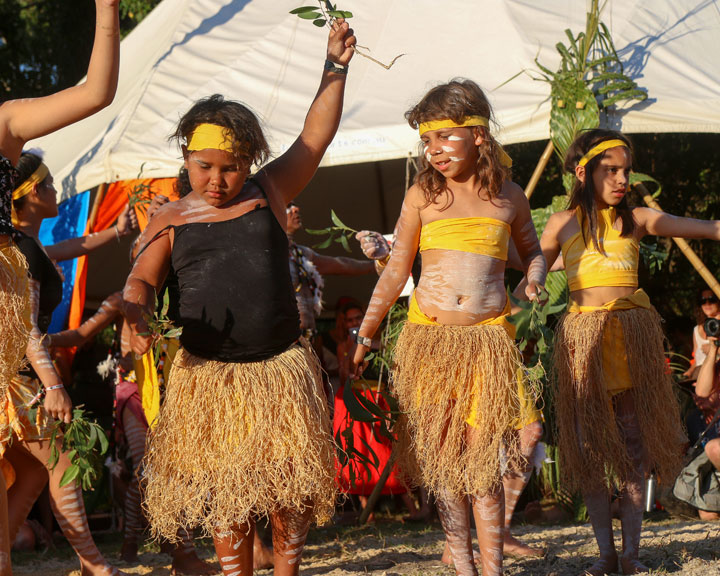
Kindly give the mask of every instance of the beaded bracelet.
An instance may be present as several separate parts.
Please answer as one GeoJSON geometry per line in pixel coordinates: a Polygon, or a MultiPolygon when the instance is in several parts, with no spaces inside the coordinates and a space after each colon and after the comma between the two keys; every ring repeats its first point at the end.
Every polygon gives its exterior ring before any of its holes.
{"type": "Polygon", "coordinates": [[[59,385],[55,385],[47,387],[45,389],[46,392],[58,389],[60,389],[64,388],[64,385],[62,384],[57,384],[59,385]]]}

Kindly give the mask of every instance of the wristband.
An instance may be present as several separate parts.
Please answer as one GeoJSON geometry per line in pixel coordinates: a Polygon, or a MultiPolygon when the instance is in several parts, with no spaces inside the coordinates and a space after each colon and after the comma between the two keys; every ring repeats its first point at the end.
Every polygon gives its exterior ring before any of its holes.
{"type": "Polygon", "coordinates": [[[343,65],[335,63],[328,59],[325,59],[324,70],[334,73],[343,75],[347,75],[348,71],[348,65],[343,65]]]}
{"type": "Polygon", "coordinates": [[[45,389],[46,392],[49,391],[65,388],[63,384],[57,384],[59,385],[55,385],[47,387],[45,389]]]}
{"type": "Polygon", "coordinates": [[[355,339],[356,343],[367,347],[370,348],[372,347],[372,338],[365,337],[358,334],[355,337],[355,339]]]}

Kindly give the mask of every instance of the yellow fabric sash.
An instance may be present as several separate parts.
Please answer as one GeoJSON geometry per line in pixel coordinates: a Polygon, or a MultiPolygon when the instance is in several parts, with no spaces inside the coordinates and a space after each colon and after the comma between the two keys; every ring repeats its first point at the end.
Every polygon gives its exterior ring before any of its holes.
{"type": "Polygon", "coordinates": [[[627,144],[623,141],[619,139],[613,139],[601,142],[589,150],[578,162],[578,166],[584,166],[593,158],[599,154],[609,149],[617,147],[627,147],[627,144]]]}
{"type": "MultiPolygon", "coordinates": [[[[420,123],[418,127],[420,136],[429,131],[437,130],[445,128],[453,128],[479,126],[489,128],[489,119],[482,116],[476,115],[463,118],[462,122],[458,123],[450,119],[432,120],[420,123]]],[[[498,143],[500,161],[504,167],[512,168],[512,159],[498,143]]]]}
{"type": "Polygon", "coordinates": [[[158,377],[154,357],[153,349],[152,348],[139,359],[135,358],[134,365],[137,378],[138,392],[141,399],[144,414],[151,430],[157,423],[157,417],[159,412],[160,400],[160,394],[158,377]]]}
{"type": "MultiPolygon", "coordinates": [[[[621,322],[617,317],[610,317],[607,322],[602,337],[602,354],[603,372],[606,376],[605,382],[607,391],[613,396],[632,388],[633,384],[629,368],[624,335],[621,322]]],[[[644,290],[638,289],[631,295],[615,299],[600,306],[581,306],[572,300],[568,309],[570,313],[590,313],[601,310],[614,311],[630,310],[636,308],[650,309],[651,305],[648,295],[644,290]]]]}
{"type": "MultiPolygon", "coordinates": [[[[420,308],[416,300],[415,292],[413,292],[410,299],[408,313],[408,322],[423,325],[442,326],[438,322],[424,313],[420,308]]],[[[507,320],[510,314],[510,303],[508,298],[501,316],[484,320],[471,326],[492,325],[502,326],[507,332],[510,338],[514,339],[515,335],[515,326],[507,320]]]]}
{"type": "Polygon", "coordinates": [[[486,255],[506,262],[511,229],[508,223],[493,218],[481,217],[470,217],[466,218],[449,218],[430,222],[422,227],[419,248],[420,252],[432,249],[445,249],[486,255]]]}
{"type": "Polygon", "coordinates": [[[234,153],[233,143],[234,141],[234,134],[230,129],[218,125],[205,123],[197,126],[188,140],[187,151],[194,151],[208,149],[215,149],[231,153],[234,153]]]}

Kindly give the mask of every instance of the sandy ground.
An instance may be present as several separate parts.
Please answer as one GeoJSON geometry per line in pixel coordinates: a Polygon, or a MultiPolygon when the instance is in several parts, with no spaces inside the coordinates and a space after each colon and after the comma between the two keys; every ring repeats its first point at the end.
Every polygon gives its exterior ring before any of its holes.
{"type": "MultiPolygon", "coordinates": [[[[429,524],[404,524],[396,517],[382,516],[372,525],[361,527],[351,526],[316,529],[312,531],[303,560],[302,574],[322,576],[359,575],[394,576],[451,575],[455,572],[442,564],[440,558],[444,540],[440,525],[436,522],[429,524]]],[[[652,569],[652,574],[672,574],[694,576],[720,576],[720,523],[663,518],[645,520],[640,559],[652,569]]],[[[505,574],[512,576],[529,575],[575,576],[592,563],[597,552],[590,525],[519,526],[513,530],[524,542],[548,548],[545,559],[527,560],[505,559],[505,574]]],[[[59,543],[57,549],[40,554],[13,554],[13,570],[16,575],[60,576],[80,574],[78,561],[66,543],[59,543]]],[[[164,576],[171,574],[169,557],[159,552],[155,544],[149,543],[142,548],[139,564],[129,565],[116,560],[121,541],[119,534],[97,535],[98,545],[106,556],[119,568],[129,574],[164,576]]],[[[210,540],[197,540],[200,556],[210,561],[216,561],[210,540]]],[[[271,570],[261,570],[255,574],[270,575],[271,570]]],[[[619,542],[619,524],[615,533],[619,542]]]]}

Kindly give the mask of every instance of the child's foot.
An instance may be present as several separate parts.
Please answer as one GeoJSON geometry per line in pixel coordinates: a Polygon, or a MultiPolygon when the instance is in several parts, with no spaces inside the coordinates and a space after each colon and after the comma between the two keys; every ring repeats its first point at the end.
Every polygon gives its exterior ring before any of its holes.
{"type": "Polygon", "coordinates": [[[253,548],[253,570],[258,570],[274,567],[274,559],[272,549],[260,544],[254,543],[253,548]]]}
{"type": "Polygon", "coordinates": [[[624,558],[624,556],[621,560],[621,564],[622,570],[624,575],[638,574],[642,573],[646,573],[650,571],[650,569],[635,558],[624,558]]]}
{"type": "Polygon", "coordinates": [[[81,576],[129,576],[129,575],[106,563],[101,565],[86,564],[81,562],[81,570],[80,572],[81,576]]]}
{"type": "Polygon", "coordinates": [[[510,534],[506,532],[504,539],[503,550],[504,556],[511,557],[532,557],[539,558],[544,557],[546,553],[546,549],[532,547],[518,540],[510,534]]]}
{"type": "Polygon", "coordinates": [[[582,572],[583,576],[604,576],[607,574],[615,574],[618,570],[618,561],[617,554],[609,557],[602,557],[589,568],[582,572]]]}
{"type": "Polygon", "coordinates": [[[123,542],[120,552],[120,559],[126,562],[136,562],[138,559],[138,544],[136,540],[130,540],[126,539],[123,542]]]}
{"type": "MultiPolygon", "coordinates": [[[[448,543],[445,540],[445,545],[441,559],[441,562],[447,565],[452,566],[454,565],[448,543]]],[[[481,563],[481,557],[479,552],[473,549],[473,559],[475,564],[478,565],[481,563]]]]}
{"type": "Polygon", "coordinates": [[[171,572],[174,575],[205,576],[209,576],[219,572],[218,567],[212,564],[206,562],[199,558],[195,550],[191,549],[190,551],[182,551],[176,550],[172,555],[173,558],[171,572]]]}

